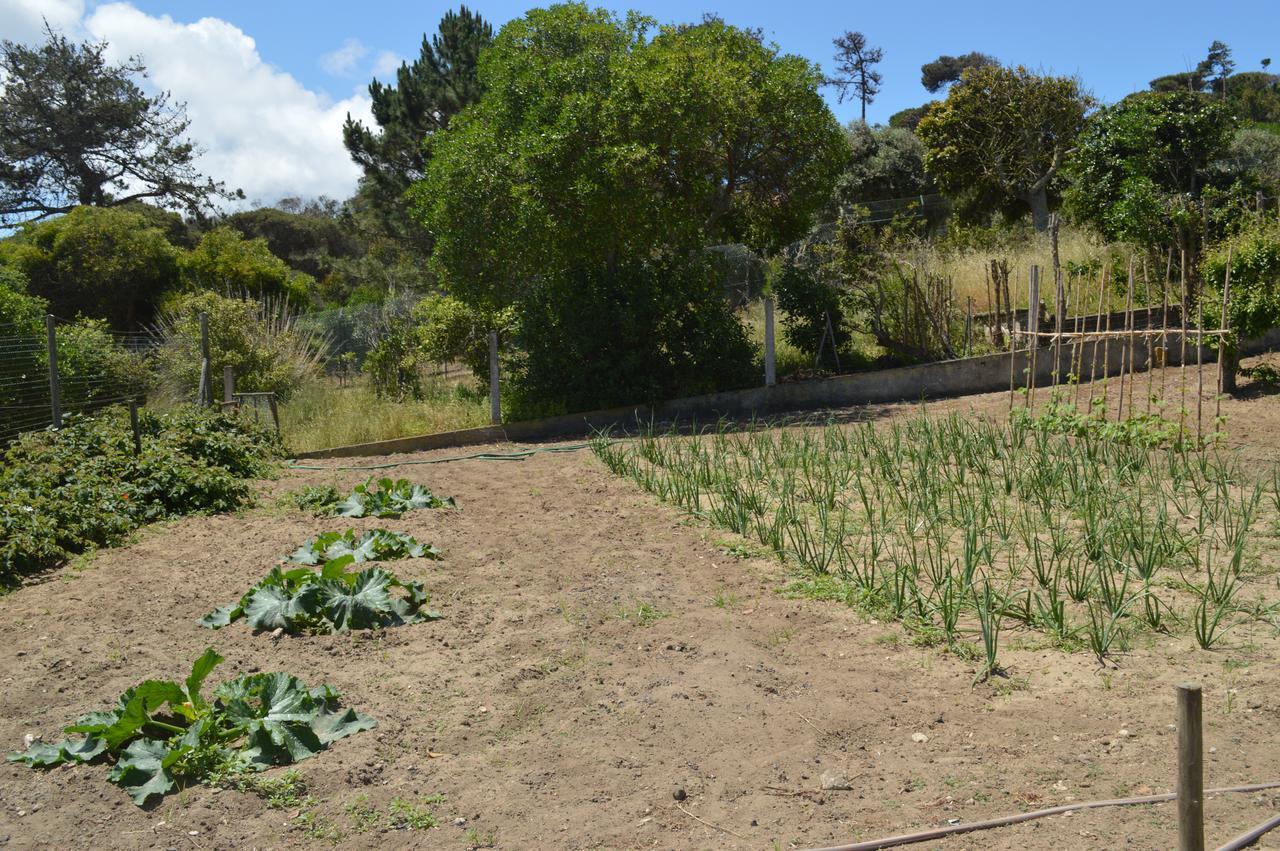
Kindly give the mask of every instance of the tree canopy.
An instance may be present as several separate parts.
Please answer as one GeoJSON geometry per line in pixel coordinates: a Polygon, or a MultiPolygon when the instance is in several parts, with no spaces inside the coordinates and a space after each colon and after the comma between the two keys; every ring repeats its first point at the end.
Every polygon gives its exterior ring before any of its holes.
{"type": "Polygon", "coordinates": [[[1174,237],[1186,244],[1190,234],[1196,230],[1198,200],[1214,178],[1214,165],[1227,151],[1235,129],[1235,121],[1222,100],[1194,92],[1175,91],[1136,93],[1092,116],[1087,131],[1081,135],[1070,169],[1071,185],[1068,201],[1076,216],[1094,226],[1108,238],[1133,240],[1150,244],[1167,243],[1174,237]]]}
{"type": "Polygon", "coordinates": [[[960,81],[964,71],[971,68],[997,67],[1000,63],[995,57],[975,51],[958,56],[941,55],[935,60],[921,66],[921,83],[928,92],[935,93],[947,86],[960,81]]]}
{"type": "Polygon", "coordinates": [[[81,315],[108,320],[116,328],[129,328],[150,320],[163,294],[176,286],[178,252],[167,240],[164,233],[135,210],[79,207],[65,215],[47,221],[25,225],[14,237],[0,241],[0,263],[20,270],[29,281],[28,292],[45,300],[50,311],[67,320],[81,315]]]}
{"type": "Polygon", "coordinates": [[[432,263],[446,289],[471,307],[486,311],[519,304],[518,362],[512,364],[512,399],[522,413],[549,413],[733,386],[752,359],[742,327],[729,309],[709,246],[738,242],[766,252],[804,233],[848,155],[842,131],[817,91],[822,79],[817,68],[711,16],[696,24],[659,27],[635,13],[624,19],[577,3],[535,10],[503,27],[480,63],[481,100],[431,140],[427,176],[414,190],[418,211],[436,239],[432,263]]]}
{"type": "Polygon", "coordinates": [[[376,131],[348,116],[343,129],[343,141],[353,160],[362,168],[367,184],[366,192],[390,231],[404,237],[406,223],[404,194],[413,182],[422,178],[426,167],[425,138],[446,128],[453,117],[480,98],[481,89],[477,73],[480,52],[493,41],[492,26],[463,5],[458,12],[449,11],[441,20],[437,35],[423,37],[419,56],[412,64],[402,63],[392,84],[385,84],[376,79],[368,86],[376,131]]]}
{"type": "Polygon", "coordinates": [[[818,93],[819,70],[799,57],[782,55],[751,34],[712,18],[693,26],[663,27],[649,40],[652,21],[632,14],[625,21],[577,3],[532,11],[505,26],[481,61],[480,80],[486,91],[480,102],[457,118],[449,132],[431,139],[428,174],[415,190],[418,211],[436,239],[433,263],[447,287],[465,299],[507,303],[518,283],[553,269],[650,254],[655,248],[739,242],[764,250],[788,242],[804,231],[814,210],[824,202],[848,152],[840,128],[818,93]]]}
{"type": "Polygon", "coordinates": [[[962,84],[951,89],[946,100],[932,107],[916,129],[925,147],[925,166],[944,191],[957,196],[976,193],[1023,203],[1030,209],[1036,230],[1044,230],[1048,226],[1050,184],[1061,169],[1092,104],[1076,79],[1036,74],[1023,67],[1013,68],[990,66],[964,70],[962,84]]]}
{"type": "Polygon", "coordinates": [[[194,212],[208,207],[211,199],[229,196],[223,185],[201,175],[195,167],[196,147],[184,138],[189,124],[183,104],[170,102],[167,94],[147,95],[134,79],[145,76],[145,66],[135,57],[115,66],[105,60],[106,43],[77,44],[50,30],[45,44],[34,48],[8,41],[0,42],[0,205],[0,225],[68,212],[76,206],[117,206],[144,199],[194,212]]]}

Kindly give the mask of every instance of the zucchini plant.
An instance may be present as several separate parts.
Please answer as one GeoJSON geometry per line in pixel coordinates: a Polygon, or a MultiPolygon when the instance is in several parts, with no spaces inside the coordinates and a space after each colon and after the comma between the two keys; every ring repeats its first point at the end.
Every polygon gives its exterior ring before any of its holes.
{"type": "Polygon", "coordinates": [[[352,556],[355,562],[416,558],[441,559],[441,551],[429,543],[420,543],[410,535],[393,532],[385,529],[375,529],[367,531],[357,537],[357,530],[349,529],[344,532],[331,532],[322,534],[309,540],[287,557],[287,561],[307,565],[317,565],[348,555],[352,556]]]}
{"type": "Polygon", "coordinates": [[[348,554],[326,562],[318,573],[307,567],[286,570],[278,566],[243,595],[240,600],[211,612],[198,622],[215,630],[244,618],[254,630],[284,630],[290,633],[346,632],[355,629],[375,629],[433,620],[442,617],[438,612],[425,608],[429,598],[419,582],[402,582],[393,574],[379,567],[371,567],[357,573],[345,569],[356,561],[353,555],[348,554]],[[394,589],[403,590],[403,596],[392,595],[394,589]]]}
{"type": "Polygon", "coordinates": [[[149,679],[123,692],[112,710],[86,714],[63,732],[84,736],[52,744],[36,741],[27,751],[8,754],[8,760],[36,767],[115,760],[108,778],[129,793],[140,807],[152,796],[167,794],[170,790],[249,771],[259,771],[309,758],[337,740],[374,727],[375,720],[338,704],[338,693],[326,684],[309,689],[296,677],[285,673],[246,674],[218,685],[209,701],[201,693],[203,682],[223,658],[211,647],[198,658],[184,683],[149,679]]]}
{"type": "Polygon", "coordinates": [[[376,482],[372,479],[355,487],[350,495],[336,503],[332,512],[339,516],[356,518],[368,516],[383,518],[395,518],[408,511],[419,509],[447,508],[457,508],[456,501],[451,497],[442,498],[435,495],[423,485],[413,483],[406,479],[380,478],[376,482]]]}

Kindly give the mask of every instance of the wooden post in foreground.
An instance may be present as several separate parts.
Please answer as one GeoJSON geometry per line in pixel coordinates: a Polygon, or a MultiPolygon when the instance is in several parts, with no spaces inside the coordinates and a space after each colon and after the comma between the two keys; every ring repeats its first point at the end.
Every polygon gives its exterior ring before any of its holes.
{"type": "Polygon", "coordinates": [[[490,331],[489,336],[489,357],[490,391],[491,423],[497,426],[501,421],[500,385],[499,376],[498,341],[497,331],[490,331]]]}
{"type": "Polygon", "coordinates": [[[1181,684],[1176,687],[1177,701],[1177,799],[1179,851],[1204,851],[1203,803],[1202,706],[1201,686],[1192,684],[1181,684]]]}
{"type": "Polygon", "coordinates": [[[225,365],[223,373],[223,392],[224,390],[223,402],[229,404],[235,402],[235,379],[234,368],[229,365],[225,365]]]}
{"type": "Polygon", "coordinates": [[[774,320],[774,302],[772,297],[764,297],[764,359],[765,385],[770,388],[776,384],[775,337],[774,320]]]}

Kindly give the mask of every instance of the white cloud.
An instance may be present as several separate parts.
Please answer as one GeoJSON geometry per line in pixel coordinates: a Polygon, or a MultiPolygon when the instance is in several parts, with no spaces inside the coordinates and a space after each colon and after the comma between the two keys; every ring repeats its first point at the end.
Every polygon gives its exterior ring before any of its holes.
{"type": "Polygon", "coordinates": [[[186,102],[192,140],[204,151],[198,164],[205,174],[245,192],[249,198],[269,202],[288,195],[346,197],[353,193],[359,173],[342,144],[341,128],[347,114],[371,124],[369,99],[359,91],[340,101],[307,89],[291,75],[264,62],[252,38],[232,24],[218,18],[203,18],[190,24],[174,21],[170,16],[152,17],[123,2],[95,7],[82,24],[93,37],[110,42],[109,56],[114,62],[131,55],[141,55],[155,88],[170,91],[174,100],[186,102]]]}
{"type": "Polygon", "coordinates": [[[84,11],[84,0],[0,0],[0,21],[4,22],[0,30],[0,37],[20,43],[30,43],[44,41],[45,21],[56,31],[70,36],[74,35],[84,11]]]}
{"type": "Polygon", "coordinates": [[[383,51],[379,53],[374,62],[371,70],[375,77],[384,78],[390,77],[394,75],[404,60],[398,55],[391,51],[383,51]]]}
{"type": "Polygon", "coordinates": [[[368,50],[358,39],[349,38],[344,41],[342,46],[335,50],[321,56],[320,64],[330,75],[341,76],[350,75],[355,69],[359,61],[367,54],[368,50]]]}

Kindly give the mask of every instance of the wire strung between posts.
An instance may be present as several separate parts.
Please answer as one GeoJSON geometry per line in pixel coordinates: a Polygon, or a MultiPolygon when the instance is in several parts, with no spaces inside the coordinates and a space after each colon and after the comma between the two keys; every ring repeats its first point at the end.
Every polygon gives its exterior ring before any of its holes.
{"type": "Polygon", "coordinates": [[[565,446],[528,448],[509,453],[480,453],[436,459],[425,459],[369,465],[345,465],[341,466],[307,465],[290,462],[288,469],[318,471],[364,471],[388,469],[404,466],[426,465],[468,460],[500,461],[517,460],[524,460],[536,454],[580,451],[592,447],[589,442],[565,446]]]}
{"type": "MultiPolygon", "coordinates": [[[[1177,800],[1177,792],[1140,797],[1102,800],[1065,805],[971,823],[955,825],[880,839],[837,846],[810,849],[810,851],[869,851],[925,842],[953,835],[1013,825],[1050,816],[1088,809],[1161,803],[1177,800]]],[[[1252,792],[1280,788],[1280,782],[1263,783],[1206,790],[1205,795],[1252,792]]]]}

